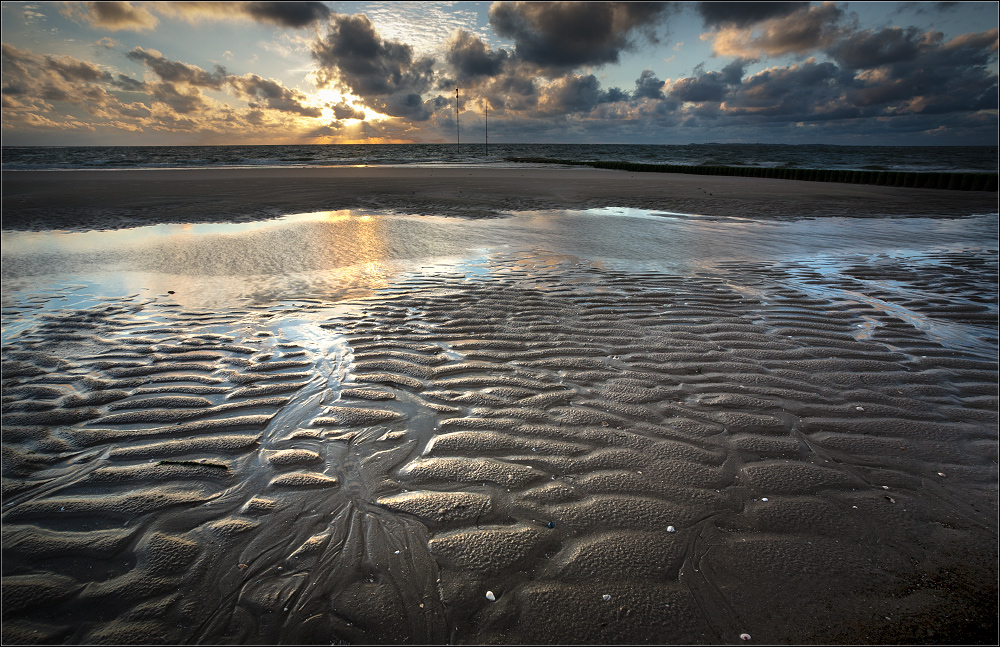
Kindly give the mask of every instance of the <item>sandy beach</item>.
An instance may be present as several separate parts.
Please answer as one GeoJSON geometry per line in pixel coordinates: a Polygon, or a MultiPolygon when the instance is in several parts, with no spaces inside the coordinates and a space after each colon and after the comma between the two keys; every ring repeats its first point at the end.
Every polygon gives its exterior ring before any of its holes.
{"type": "Polygon", "coordinates": [[[997,241],[996,194],[592,169],[346,168],[3,173],[3,641],[10,644],[345,644],[349,643],[990,644],[996,640],[998,534],[997,241]],[[165,225],[139,239],[113,229],[165,225]],[[322,215],[251,225],[256,220],[312,212],[322,215]]]}
{"type": "Polygon", "coordinates": [[[749,178],[625,172],[590,169],[353,167],[347,168],[162,170],[158,171],[23,171],[4,174],[3,229],[16,230],[117,228],[160,223],[233,222],[303,212],[345,209],[391,210],[409,214],[444,215],[476,218],[494,217],[508,211],[596,208],[614,206],[721,216],[772,218],[904,216],[946,216],[996,212],[996,193],[950,191],[749,178]]]}

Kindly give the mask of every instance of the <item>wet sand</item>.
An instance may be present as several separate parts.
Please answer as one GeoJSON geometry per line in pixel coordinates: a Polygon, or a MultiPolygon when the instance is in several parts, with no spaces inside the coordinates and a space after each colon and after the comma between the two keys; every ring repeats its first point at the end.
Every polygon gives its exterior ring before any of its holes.
{"type": "MultiPolygon", "coordinates": [[[[598,262],[554,234],[515,242],[514,216],[490,235],[508,241],[470,263],[415,265],[324,299],[287,278],[283,294],[209,306],[185,301],[182,288],[112,294],[95,290],[69,269],[61,286],[31,289],[32,273],[3,276],[3,638],[5,643],[744,643],[865,643],[993,643],[997,633],[997,245],[846,255],[830,262],[778,257],[762,244],[759,260],[718,258],[689,269],[651,268],[625,239],[608,241],[628,263],[598,262]]],[[[443,204],[471,185],[451,169],[443,188],[393,183],[378,208],[443,204]]],[[[607,189],[561,183],[516,200],[580,204],[628,202],[607,189]]],[[[838,186],[818,190],[847,191],[838,210],[853,202],[903,207],[907,190],[838,186]]],[[[351,200],[347,187],[327,190],[311,179],[281,184],[274,209],[291,209],[295,185],[316,201],[351,200]]],[[[136,210],[147,199],[149,219],[166,219],[166,181],[144,198],[111,193],[106,209],[136,210]]],[[[194,218],[207,196],[195,188],[172,194],[181,218],[194,218]]],[[[117,227],[92,191],[79,202],[100,229],[117,227]]],[[[788,218],[783,206],[767,208],[763,189],[741,199],[768,218],[788,218]]],[[[691,187],[664,187],[649,201],[698,200],[691,187]]],[[[352,250],[381,230],[359,215],[352,250]]],[[[404,229],[379,235],[381,250],[408,239],[404,229]]],[[[582,171],[581,177],[618,178],[624,194],[630,174],[582,171]]],[[[10,192],[4,178],[4,208],[20,194],[37,210],[43,198],[10,192]]],[[[56,196],[68,211],[43,222],[61,227],[75,200],[56,196]]],[[[631,218],[627,227],[652,231],[654,220],[631,218]]],[[[234,214],[240,201],[226,196],[218,209],[234,214]]],[[[244,184],[250,210],[262,187],[244,184]]],[[[718,186],[767,180],[710,178],[718,186]]]]}
{"type": "Polygon", "coordinates": [[[111,229],[161,223],[239,222],[294,213],[346,209],[393,210],[401,213],[471,217],[495,217],[509,211],[626,207],[721,216],[771,218],[905,216],[949,216],[996,212],[996,193],[947,191],[750,178],[624,172],[580,168],[564,169],[519,167],[510,169],[456,168],[355,167],[351,168],[167,170],[99,172],[88,171],[5,172],[3,180],[3,228],[7,230],[82,229],[111,229]]]}

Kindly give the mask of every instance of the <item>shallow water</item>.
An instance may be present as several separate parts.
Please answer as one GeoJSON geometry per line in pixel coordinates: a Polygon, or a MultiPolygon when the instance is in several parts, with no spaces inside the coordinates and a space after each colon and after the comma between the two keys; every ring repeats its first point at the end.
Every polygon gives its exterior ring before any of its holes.
{"type": "MultiPolygon", "coordinates": [[[[34,307],[61,308],[84,303],[87,296],[165,299],[187,308],[210,308],[312,299],[327,302],[368,295],[413,272],[478,275],[489,271],[488,259],[496,255],[571,258],[583,264],[629,272],[656,272],[681,275],[711,272],[721,263],[787,262],[827,277],[827,285],[796,284],[819,295],[855,298],[899,314],[955,348],[989,350],[974,340],[976,332],[935,324],[920,314],[858,294],[838,293],[832,285],[848,266],[884,257],[901,259],[932,272],[941,253],[997,254],[997,218],[995,214],[956,219],[866,219],[830,218],[777,222],[611,208],[576,211],[519,212],[502,219],[468,220],[440,217],[393,215],[348,210],[299,214],[262,222],[235,224],[160,225],[113,231],[2,233],[4,307],[32,298],[34,307]]],[[[887,278],[867,277],[865,290],[905,294],[887,278]]],[[[31,323],[28,312],[24,316],[4,319],[4,339],[31,323]]]]}

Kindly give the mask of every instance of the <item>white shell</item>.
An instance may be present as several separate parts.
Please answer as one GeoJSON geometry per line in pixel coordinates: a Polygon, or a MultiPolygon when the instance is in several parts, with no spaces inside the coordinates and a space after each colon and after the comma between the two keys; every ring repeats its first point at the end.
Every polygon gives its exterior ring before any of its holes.
{"type": "Polygon", "coordinates": [[[495,601],[495,596],[493,592],[491,591],[487,591],[486,593],[486,597],[490,602],[495,601]]]}

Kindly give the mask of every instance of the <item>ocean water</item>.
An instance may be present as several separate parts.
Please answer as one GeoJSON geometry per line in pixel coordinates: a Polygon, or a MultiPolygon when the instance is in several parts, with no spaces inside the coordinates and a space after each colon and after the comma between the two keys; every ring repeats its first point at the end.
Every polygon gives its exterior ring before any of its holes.
{"type": "Polygon", "coordinates": [[[734,144],[649,145],[533,144],[478,144],[451,144],[183,146],[19,147],[2,147],[2,170],[102,170],[188,168],[350,166],[354,165],[479,166],[509,166],[517,163],[511,158],[542,158],[581,161],[615,161],[662,164],[809,168],[930,172],[997,172],[998,156],[996,146],[910,147],[869,146],[734,144]]]}

